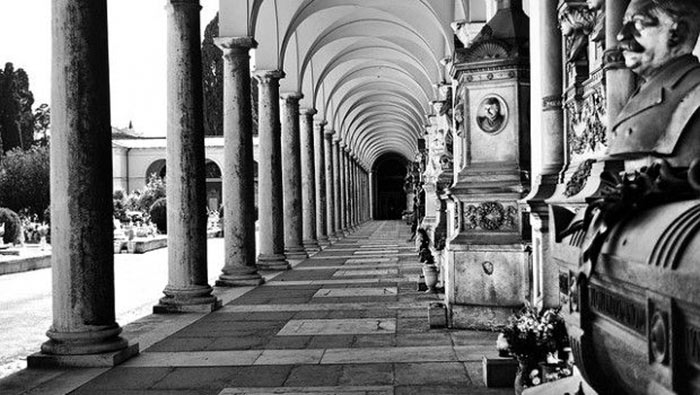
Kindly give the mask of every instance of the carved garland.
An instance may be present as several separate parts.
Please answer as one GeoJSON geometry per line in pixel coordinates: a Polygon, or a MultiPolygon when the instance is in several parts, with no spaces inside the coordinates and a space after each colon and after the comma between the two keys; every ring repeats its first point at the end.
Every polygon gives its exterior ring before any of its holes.
{"type": "Polygon", "coordinates": [[[581,163],[577,169],[573,174],[569,181],[566,185],[566,189],[564,193],[565,197],[570,197],[575,195],[579,193],[584,188],[589,177],[591,173],[592,166],[595,161],[591,159],[588,159],[581,163]]]}
{"type": "Polygon", "coordinates": [[[484,202],[477,206],[473,205],[469,205],[465,208],[464,215],[464,229],[471,230],[478,228],[489,231],[506,230],[511,230],[516,228],[518,211],[515,206],[504,207],[500,202],[484,202]]]}

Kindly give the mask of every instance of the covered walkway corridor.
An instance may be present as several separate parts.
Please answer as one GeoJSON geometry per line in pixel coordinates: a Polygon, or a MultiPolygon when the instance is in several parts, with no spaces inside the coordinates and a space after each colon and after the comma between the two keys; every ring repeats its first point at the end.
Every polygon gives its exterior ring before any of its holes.
{"type": "Polygon", "coordinates": [[[36,393],[107,394],[341,394],[345,395],[438,394],[511,394],[513,389],[493,390],[484,388],[481,370],[482,356],[495,356],[495,333],[489,332],[459,331],[429,328],[428,305],[438,300],[438,295],[415,290],[420,269],[413,246],[406,243],[409,227],[398,221],[378,221],[365,223],[352,235],[341,239],[332,247],[295,265],[293,270],[269,277],[265,286],[234,288],[218,295],[225,305],[215,312],[146,317],[124,328],[124,336],[142,347],[141,354],[115,368],[71,369],[33,369],[20,372],[0,383],[2,394],[36,393]]]}

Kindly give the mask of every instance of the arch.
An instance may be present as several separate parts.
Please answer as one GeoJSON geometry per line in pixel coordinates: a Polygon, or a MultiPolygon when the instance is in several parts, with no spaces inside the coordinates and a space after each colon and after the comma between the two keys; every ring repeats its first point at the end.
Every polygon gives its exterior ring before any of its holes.
{"type": "Polygon", "coordinates": [[[148,181],[153,174],[156,174],[159,178],[165,179],[166,167],[166,159],[157,159],[150,164],[147,168],[144,180],[148,181]]]}

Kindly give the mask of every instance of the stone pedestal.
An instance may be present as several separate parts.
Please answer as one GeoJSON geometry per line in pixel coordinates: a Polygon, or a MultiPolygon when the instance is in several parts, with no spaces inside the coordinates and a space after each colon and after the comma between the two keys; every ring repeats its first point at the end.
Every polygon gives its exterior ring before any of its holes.
{"type": "Polygon", "coordinates": [[[258,71],[254,74],[259,83],[259,104],[258,109],[259,121],[258,125],[259,135],[259,220],[259,237],[260,243],[258,261],[258,268],[265,270],[288,270],[290,266],[284,254],[284,222],[282,180],[281,135],[279,104],[279,80],[285,76],[282,71],[258,71]]]}
{"type": "Polygon", "coordinates": [[[41,347],[41,352],[28,357],[28,366],[35,367],[92,366],[92,359],[107,359],[103,366],[113,366],[138,353],[138,345],[128,346],[127,340],[120,336],[121,330],[115,319],[115,307],[112,211],[111,195],[112,191],[111,132],[109,105],[110,99],[107,35],[107,5],[105,0],[52,1],[52,15],[55,33],[52,37],[53,62],[51,172],[53,322],[47,333],[49,339],[41,347]],[[66,62],[70,64],[89,64],[93,67],[65,67],[66,62]]]}
{"type": "Polygon", "coordinates": [[[301,174],[300,142],[299,129],[299,101],[302,97],[302,93],[290,93],[282,96],[282,137],[283,181],[284,213],[284,233],[285,255],[290,259],[307,259],[308,255],[302,244],[303,230],[302,207],[301,174]]]}
{"type": "Polygon", "coordinates": [[[256,46],[256,42],[247,36],[237,38],[218,38],[215,43],[223,50],[224,68],[224,145],[225,156],[223,174],[223,189],[226,202],[223,208],[224,216],[224,233],[225,263],[216,286],[246,286],[262,284],[264,280],[257,271],[255,251],[255,209],[253,155],[252,110],[250,95],[251,85],[249,64],[250,60],[249,51],[256,46]]]}
{"type": "Polygon", "coordinates": [[[309,253],[319,252],[320,248],[316,236],[316,199],[315,176],[315,162],[313,138],[313,117],[316,113],[315,109],[305,108],[300,110],[300,142],[301,172],[302,180],[301,184],[302,198],[302,225],[303,238],[302,243],[305,249],[309,253]]]}
{"type": "Polygon", "coordinates": [[[466,149],[464,166],[456,176],[457,182],[450,188],[459,220],[455,236],[447,243],[446,296],[451,326],[462,328],[497,329],[507,323],[507,318],[529,298],[530,226],[518,203],[528,191],[529,183],[530,157],[528,28],[529,20],[522,10],[520,1],[504,1],[498,3],[499,10],[481,31],[491,33],[488,39],[476,39],[469,47],[457,50],[452,72],[458,82],[455,113],[466,114],[456,133],[466,140],[463,145],[466,149]]]}
{"type": "Polygon", "coordinates": [[[194,311],[212,311],[220,307],[220,301],[211,295],[212,289],[208,283],[207,266],[207,227],[202,83],[200,38],[199,1],[170,0],[167,7],[168,21],[168,94],[167,167],[166,171],[167,183],[168,263],[168,283],[163,292],[165,295],[154,308],[154,313],[174,313],[194,311]]]}
{"type": "Polygon", "coordinates": [[[327,230],[326,174],[324,142],[324,128],[327,123],[326,121],[318,121],[314,123],[314,144],[315,166],[316,207],[316,228],[318,245],[323,248],[328,247],[330,243],[327,230]]]}

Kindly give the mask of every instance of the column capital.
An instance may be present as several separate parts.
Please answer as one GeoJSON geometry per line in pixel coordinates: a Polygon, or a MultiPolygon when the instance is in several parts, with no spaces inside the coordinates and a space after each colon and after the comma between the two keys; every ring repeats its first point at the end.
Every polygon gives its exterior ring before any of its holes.
{"type": "Polygon", "coordinates": [[[336,137],[333,141],[334,144],[340,147],[341,143],[340,133],[339,132],[335,134],[335,138],[336,137]]]}
{"type": "Polygon", "coordinates": [[[259,70],[252,73],[255,78],[262,84],[269,84],[273,82],[277,82],[281,79],[287,75],[281,70],[259,70]]]}
{"type": "Polygon", "coordinates": [[[227,51],[243,50],[247,53],[251,49],[257,47],[258,43],[251,37],[215,37],[214,40],[215,45],[221,49],[225,55],[227,51]]]}
{"type": "Polygon", "coordinates": [[[284,92],[280,94],[280,99],[286,102],[297,102],[302,98],[305,96],[300,92],[284,92]]]}
{"type": "Polygon", "coordinates": [[[335,131],[330,129],[328,129],[324,131],[325,137],[326,139],[331,140],[332,140],[333,136],[335,135],[335,131]]]}
{"type": "Polygon", "coordinates": [[[347,144],[343,146],[344,150],[348,156],[349,156],[352,150],[350,148],[347,144]]]}
{"type": "Polygon", "coordinates": [[[317,110],[313,108],[303,107],[305,108],[300,108],[299,111],[300,115],[308,116],[312,116],[316,114],[317,112],[317,110]]]}
{"type": "Polygon", "coordinates": [[[314,124],[317,128],[321,128],[327,125],[329,123],[325,120],[316,120],[315,119],[314,124]]]}

